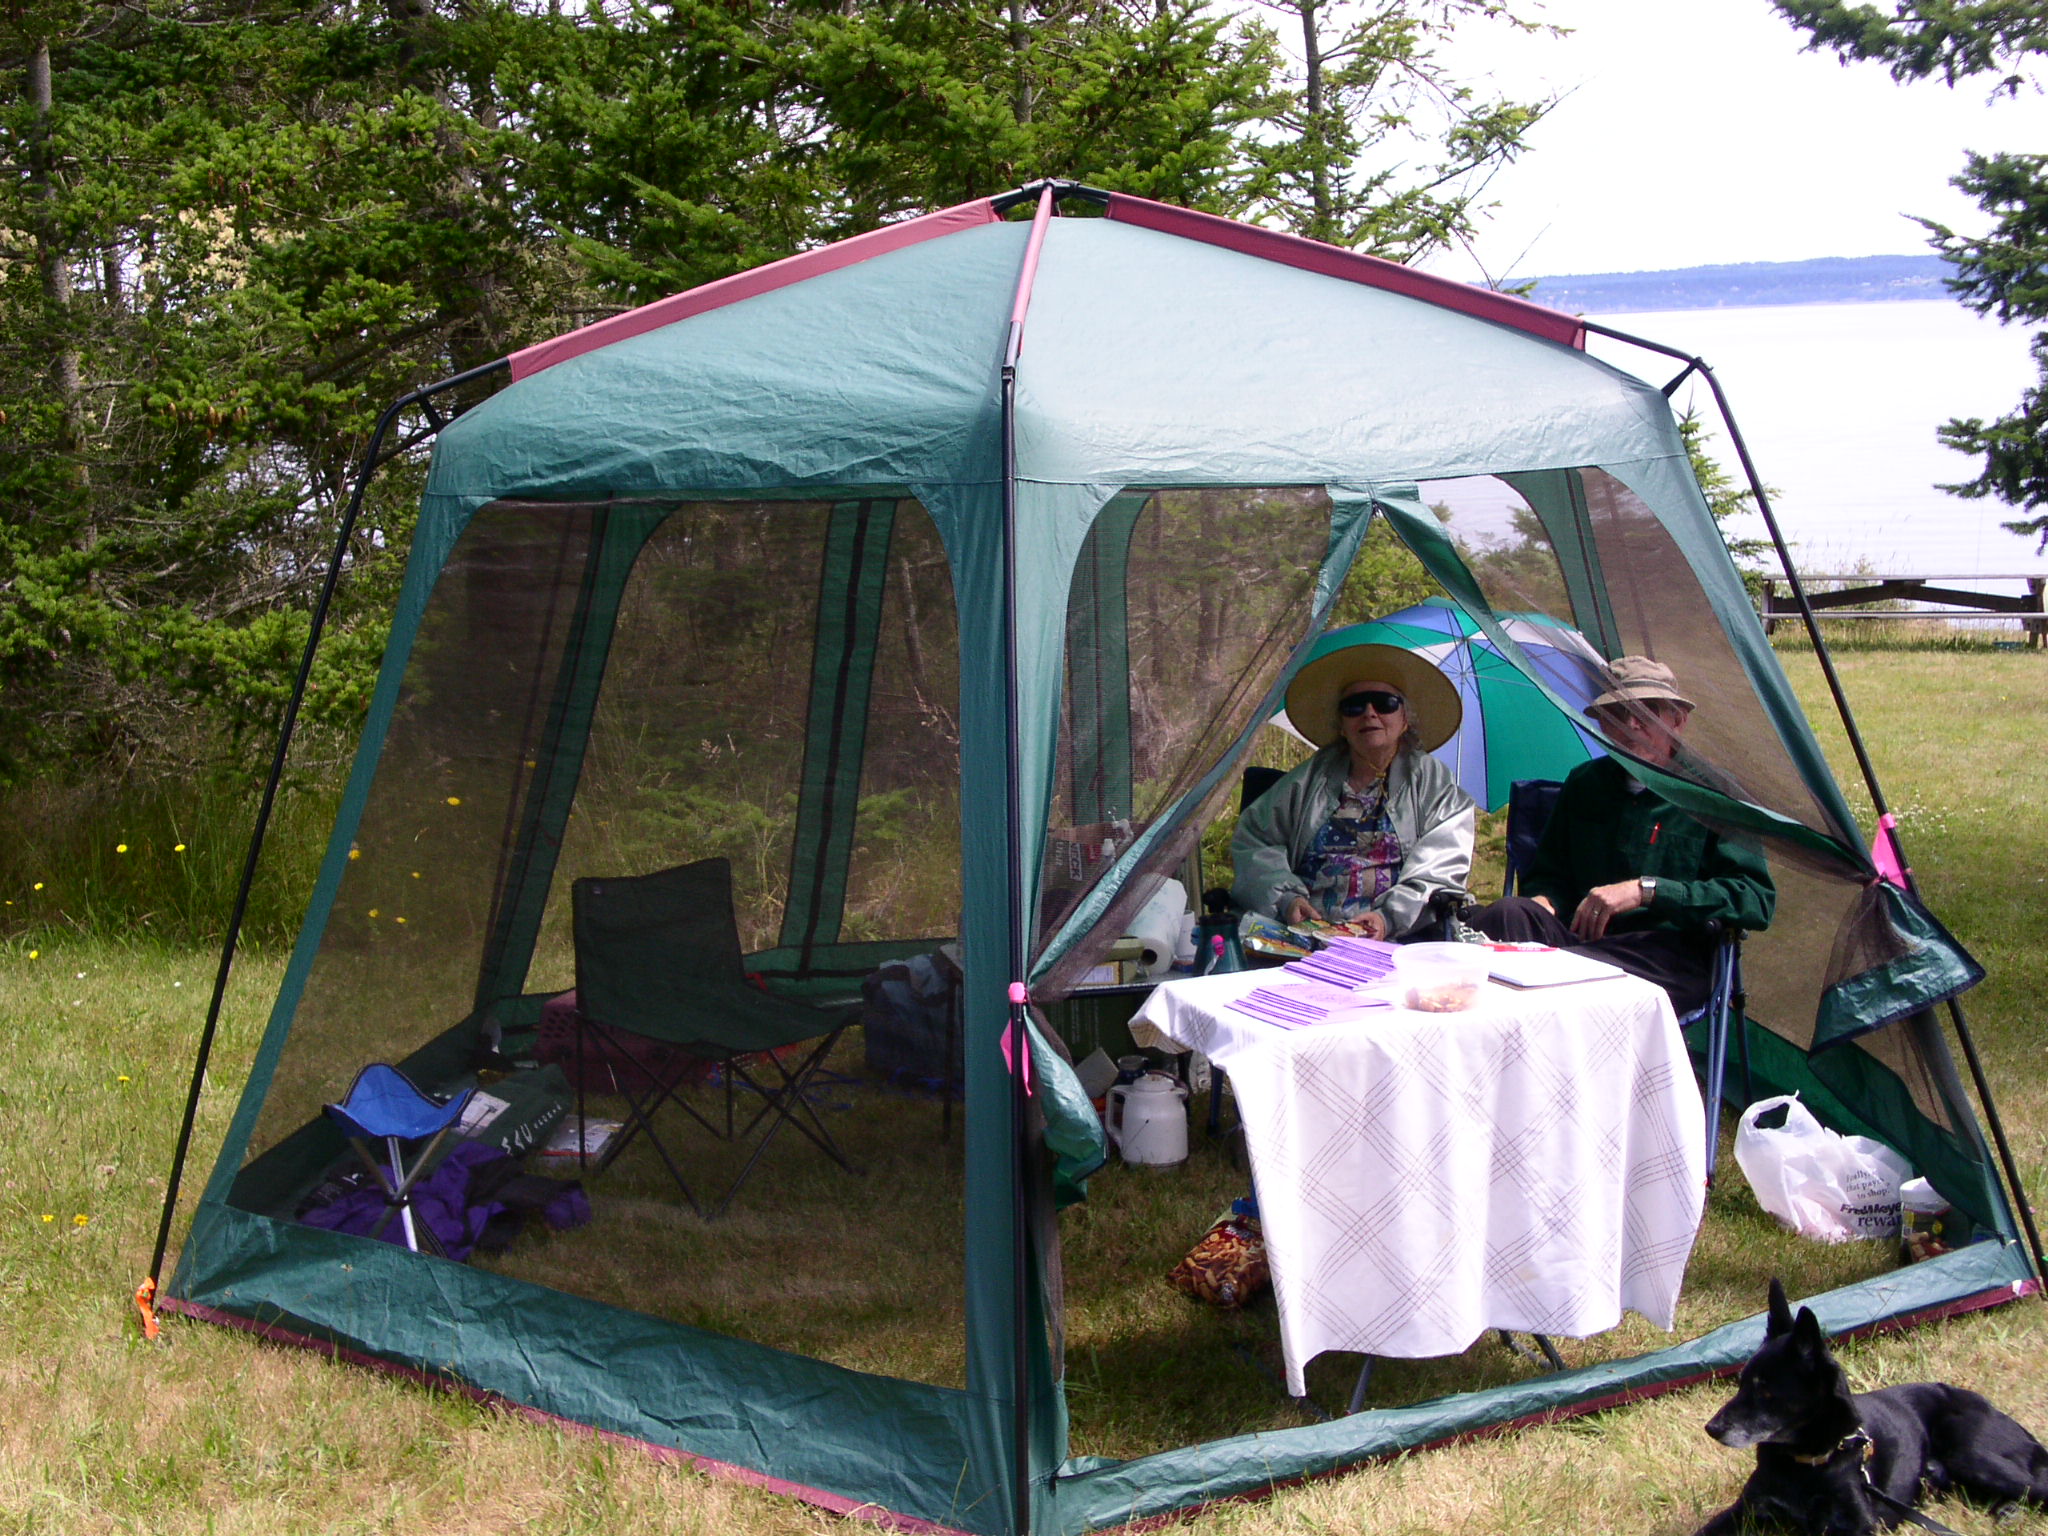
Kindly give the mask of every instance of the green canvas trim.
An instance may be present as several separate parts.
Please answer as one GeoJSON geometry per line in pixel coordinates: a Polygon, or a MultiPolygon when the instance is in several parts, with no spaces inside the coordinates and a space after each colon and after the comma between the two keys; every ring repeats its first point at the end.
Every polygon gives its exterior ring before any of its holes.
{"type": "Polygon", "coordinates": [[[197,1304],[322,1339],[379,1359],[407,1364],[595,1428],[733,1463],[779,1478],[975,1532],[999,1532],[1009,1513],[993,1487],[972,1475],[966,1448],[971,1393],[870,1375],[408,1251],[396,1245],[270,1220],[210,1201],[202,1207],[188,1248],[204,1255],[175,1294],[197,1304]],[[516,1337],[501,1325],[511,1315],[521,1322],[516,1337]]]}
{"type": "MultiPolygon", "coordinates": [[[[1760,1346],[1765,1319],[1759,1315],[1717,1329],[1696,1339],[1631,1359],[1571,1370],[1401,1408],[1366,1411],[1299,1428],[1254,1434],[1106,1466],[1094,1459],[1069,1463],[1057,1484],[1057,1530],[1069,1536],[1221,1499],[1267,1492],[1283,1485],[1516,1421],[1573,1411],[1734,1370],[1760,1346]]],[[[2018,1299],[2032,1283],[2025,1254],[2017,1245],[1992,1240],[1818,1296],[1804,1299],[1832,1334],[1864,1329],[1976,1298],[2018,1299]]]]}
{"type": "Polygon", "coordinates": [[[1902,949],[1898,955],[1827,989],[1822,997],[1811,1049],[1817,1053],[1955,997],[1984,980],[1984,969],[1925,907],[1909,893],[1884,881],[1875,887],[1882,906],[1881,919],[1888,922],[1902,949]]]}
{"type": "Polygon", "coordinates": [[[589,742],[589,734],[612,644],[615,619],[641,550],[674,509],[665,505],[608,508],[596,513],[585,558],[586,569],[562,655],[547,720],[534,757],[534,778],[525,798],[525,814],[498,899],[499,908],[479,971],[476,1007],[522,993],[544,915],[589,742]]]}
{"type": "Polygon", "coordinates": [[[1075,821],[1085,826],[1134,816],[1131,753],[1127,572],[1130,541],[1139,516],[1150,497],[1144,493],[1125,493],[1112,498],[1099,514],[1077,560],[1067,612],[1066,659],[1075,821]]]}
{"type": "Polygon", "coordinates": [[[780,940],[806,957],[813,946],[835,942],[840,936],[848,869],[858,823],[860,783],[878,634],[889,568],[888,555],[897,510],[894,501],[864,500],[835,504],[829,520],[821,569],[801,784],[789,863],[790,876],[780,940]]]}
{"type": "Polygon", "coordinates": [[[1055,1207],[1061,1209],[1086,1199],[1086,1180],[1105,1165],[1109,1154],[1106,1132],[1072,1066],[1049,1043],[1043,1027],[1035,1017],[1029,1021],[1029,1044],[1033,1076],[1033,1088],[1044,1122],[1044,1143],[1054,1156],[1053,1176],[1055,1207]]]}
{"type": "Polygon", "coordinates": [[[1597,544],[1591,533],[1581,474],[1574,470],[1551,470],[1538,473],[1500,476],[1501,480],[1524,497],[1548,537],[1562,576],[1575,625],[1601,655],[1610,659],[1620,653],[1622,642],[1597,544]]]}

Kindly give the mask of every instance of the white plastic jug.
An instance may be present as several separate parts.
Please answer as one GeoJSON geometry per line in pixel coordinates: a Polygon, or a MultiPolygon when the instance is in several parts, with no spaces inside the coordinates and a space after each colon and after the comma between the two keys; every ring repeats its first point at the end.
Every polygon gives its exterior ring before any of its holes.
{"type": "Polygon", "coordinates": [[[1188,1131],[1185,1105],[1188,1089],[1165,1073],[1149,1072],[1130,1083],[1111,1086],[1106,1099],[1106,1128],[1111,1141],[1119,1147],[1125,1163],[1156,1166],[1182,1163],[1188,1155],[1188,1131]]]}

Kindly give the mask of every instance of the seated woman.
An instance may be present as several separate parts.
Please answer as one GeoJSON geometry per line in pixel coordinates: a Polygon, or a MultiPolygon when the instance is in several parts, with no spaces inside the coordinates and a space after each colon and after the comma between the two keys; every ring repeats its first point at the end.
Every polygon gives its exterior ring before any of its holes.
{"type": "Polygon", "coordinates": [[[1463,709],[1454,686],[1430,662],[1397,647],[1362,643],[1331,652],[1303,667],[1287,688],[1286,712],[1297,730],[1328,744],[1277,782],[1242,813],[1232,841],[1233,899],[1240,907],[1292,924],[1310,920],[1359,921],[1370,937],[1400,939],[1428,919],[1430,897],[1438,891],[1462,892],[1473,858],[1475,806],[1448,769],[1427,753],[1457,731],[1463,709]]]}

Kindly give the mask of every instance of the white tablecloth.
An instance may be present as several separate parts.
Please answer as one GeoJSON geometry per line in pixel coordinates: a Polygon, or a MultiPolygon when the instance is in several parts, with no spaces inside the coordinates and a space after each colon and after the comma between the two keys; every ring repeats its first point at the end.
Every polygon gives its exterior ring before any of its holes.
{"type": "Polygon", "coordinates": [[[1289,1391],[1302,1394],[1306,1363],[1329,1349],[1410,1358],[1458,1354],[1491,1327],[1583,1338],[1615,1326],[1626,1307],[1669,1329],[1704,1202],[1704,1110],[1667,994],[1632,976],[1523,992],[1488,983],[1474,1009],[1441,1015],[1384,1009],[1290,1031],[1233,1011],[1229,1001],[1254,987],[1284,981],[1284,972],[1266,970],[1163,983],[1131,1024],[1138,1044],[1199,1049],[1228,1073],[1243,1117],[1279,1310],[1289,1391]]]}

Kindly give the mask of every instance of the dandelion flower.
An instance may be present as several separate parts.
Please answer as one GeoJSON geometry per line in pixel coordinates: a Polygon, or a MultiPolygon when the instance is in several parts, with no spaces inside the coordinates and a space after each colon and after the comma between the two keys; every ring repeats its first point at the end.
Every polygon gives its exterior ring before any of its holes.
{"type": "Polygon", "coordinates": [[[368,910],[368,916],[373,919],[379,917],[379,909],[372,908],[368,910]]]}
{"type": "Polygon", "coordinates": [[[351,861],[359,859],[361,855],[359,849],[353,847],[349,850],[348,857],[351,861]]]}
{"type": "Polygon", "coordinates": [[[422,873],[416,870],[411,872],[411,878],[418,879],[422,878],[422,873]]]}
{"type": "Polygon", "coordinates": [[[187,850],[187,844],[181,842],[174,845],[173,853],[181,853],[187,850]]]}
{"type": "Polygon", "coordinates": [[[128,1083],[132,1080],[130,1075],[126,1074],[121,1074],[117,1076],[117,1082],[122,1083],[128,1083]]]}
{"type": "Polygon", "coordinates": [[[83,1228],[88,1225],[91,1219],[90,1215],[83,1213],[78,1213],[73,1218],[73,1222],[74,1226],[83,1228]]]}
{"type": "Polygon", "coordinates": [[[446,803],[451,807],[461,805],[460,797],[456,796],[448,796],[446,803]]]}
{"type": "Polygon", "coordinates": [[[398,916],[394,919],[396,923],[402,925],[406,924],[407,920],[404,916],[398,916]]]}
{"type": "Polygon", "coordinates": [[[28,959],[32,961],[39,959],[40,951],[37,949],[31,949],[28,953],[28,959]]]}
{"type": "Polygon", "coordinates": [[[51,1223],[55,1221],[54,1213],[43,1213],[41,1219],[45,1223],[51,1223]]]}
{"type": "Polygon", "coordinates": [[[128,846],[125,842],[117,844],[115,850],[117,854],[125,854],[128,850],[128,846]]]}
{"type": "Polygon", "coordinates": [[[33,884],[32,889],[38,891],[44,889],[44,882],[38,881],[33,884]]]}

